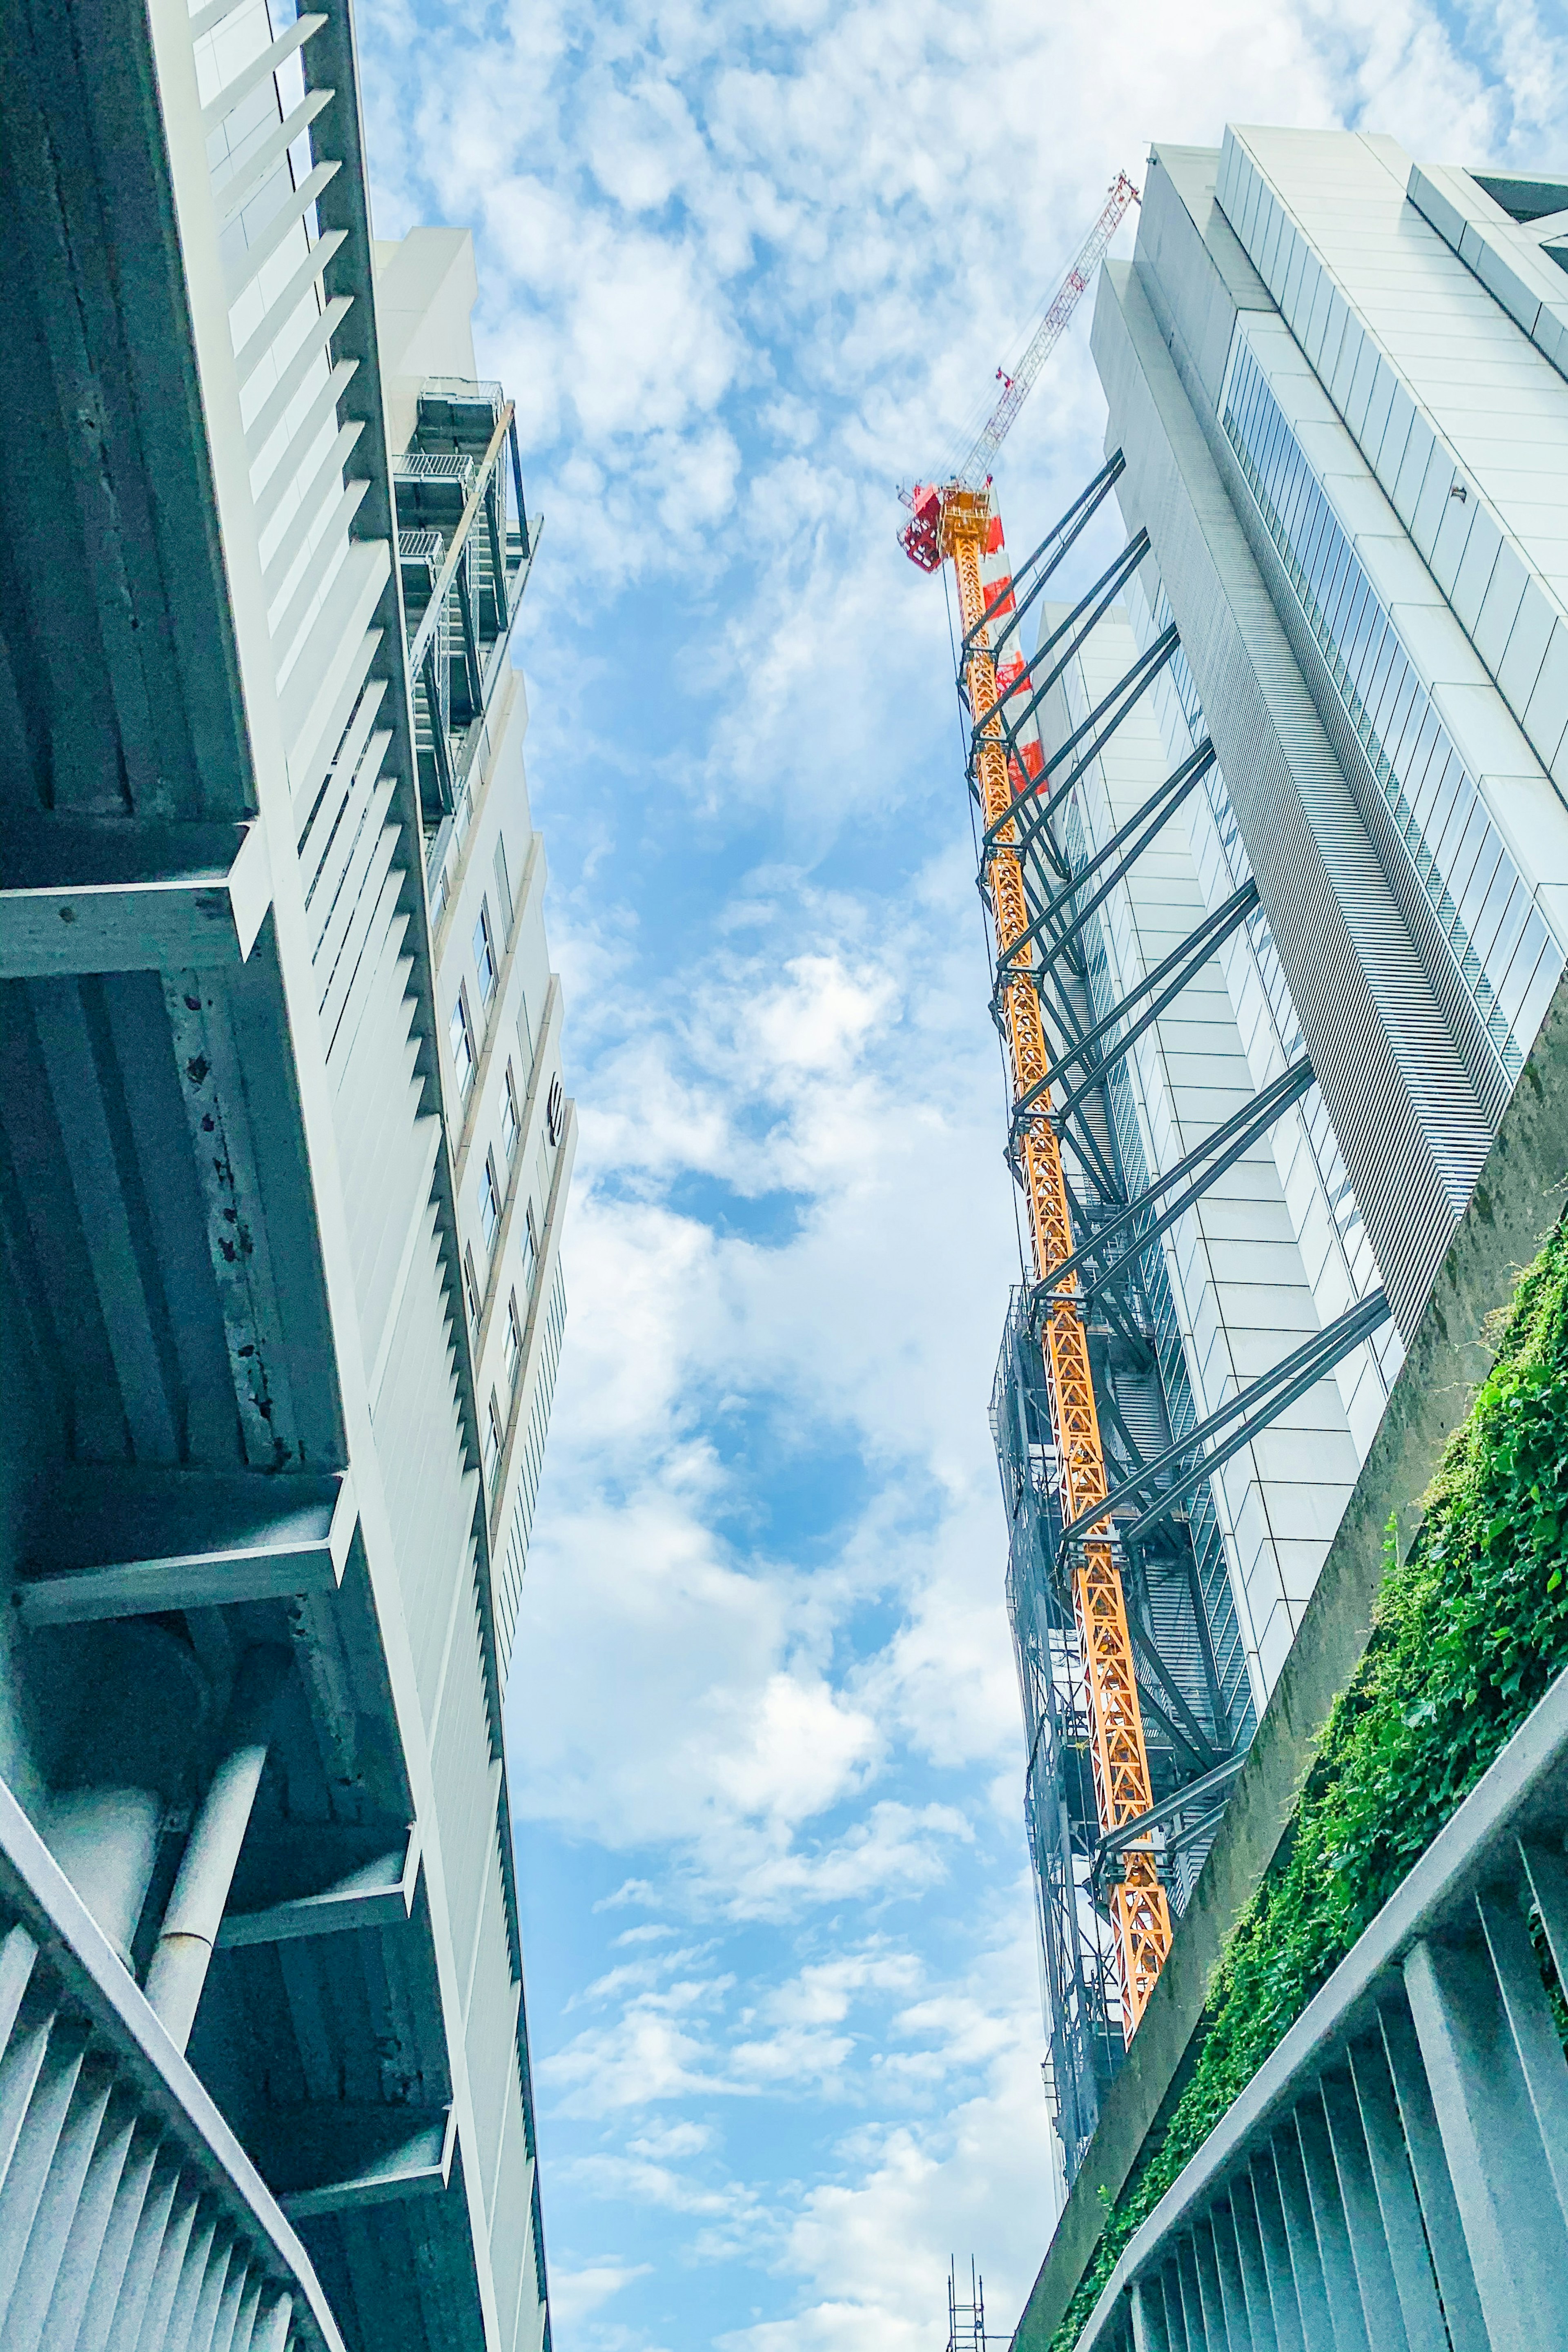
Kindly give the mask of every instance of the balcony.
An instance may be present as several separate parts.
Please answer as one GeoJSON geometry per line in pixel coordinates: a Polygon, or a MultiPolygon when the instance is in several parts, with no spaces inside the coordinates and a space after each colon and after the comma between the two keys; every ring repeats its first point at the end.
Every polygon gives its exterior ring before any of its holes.
{"type": "Polygon", "coordinates": [[[420,396],[415,442],[394,464],[394,483],[414,692],[421,800],[433,877],[441,871],[446,847],[466,827],[468,778],[485,737],[483,722],[506,662],[508,646],[531,558],[534,533],[527,518],[513,409],[496,385],[438,377],[428,380],[420,396]]]}

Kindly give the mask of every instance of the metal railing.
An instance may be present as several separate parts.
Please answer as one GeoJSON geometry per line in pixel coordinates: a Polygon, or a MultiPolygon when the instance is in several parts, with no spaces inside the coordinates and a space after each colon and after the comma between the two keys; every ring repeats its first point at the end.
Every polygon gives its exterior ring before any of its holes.
{"type": "Polygon", "coordinates": [[[1547,2352],[1568,2343],[1568,2065],[1559,2031],[1563,1985],[1568,1982],[1568,1675],[1534,1710],[1130,2242],[1079,2340],[1079,2352],[1547,2352]]]}
{"type": "Polygon", "coordinates": [[[0,2343],[12,2347],[224,2345],[251,2352],[343,2352],[342,2339],[308,2258],[275,2200],[8,1788],[0,1781],[0,2343]]]}

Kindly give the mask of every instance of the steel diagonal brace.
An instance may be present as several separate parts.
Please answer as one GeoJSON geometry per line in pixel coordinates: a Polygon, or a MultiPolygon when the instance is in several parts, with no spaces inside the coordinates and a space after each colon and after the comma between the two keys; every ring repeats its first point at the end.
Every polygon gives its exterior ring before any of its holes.
{"type": "Polygon", "coordinates": [[[451,814],[456,803],[455,782],[452,772],[449,740],[440,702],[437,641],[433,636],[426,649],[421,673],[426,690],[439,803],[443,814],[451,814]]]}
{"type": "Polygon", "coordinates": [[[1091,1240],[1061,1264],[1048,1285],[1039,1286],[1034,1295],[1036,1304],[1070,1285],[1074,1276],[1158,1202],[1179,1188],[1153,1223],[1140,1230],[1110,1266],[1089,1280],[1079,1294],[1085,1304],[1140,1257],[1145,1249],[1191,1206],[1310,1088],[1314,1077],[1310,1061],[1302,1056],[1131,1202],[1100,1227],[1091,1240]]]}
{"type": "Polygon", "coordinates": [[[1002,726],[1005,750],[1016,752],[1017,730],[1029,721],[1149,551],[1148,531],[1141,530],[1120,553],[1076,606],[984,713],[975,715],[971,745],[971,761],[977,754],[984,729],[994,717],[1002,726]],[[1032,684],[1036,667],[1056,651],[1068,639],[1066,647],[1044,678],[1033,689],[1027,706],[1010,721],[1002,716],[1004,706],[1032,684]]]}
{"type": "Polygon", "coordinates": [[[1066,950],[1078,937],[1091,918],[1214,764],[1215,753],[1206,738],[1082,868],[1073,875],[1070,883],[1052,895],[1020,940],[999,961],[999,974],[1024,948],[1049,930],[1058,915],[1071,908],[1083,887],[1098,877],[1103,877],[1091,898],[1074,912],[1068,924],[1050,937],[1047,961],[1066,950]]]}
{"type": "Polygon", "coordinates": [[[521,551],[524,560],[531,559],[532,552],[530,528],[526,509],[523,478],[515,415],[513,408],[508,418],[508,442],[518,509],[518,524],[521,541],[521,551]]]}
{"type": "MultiPolygon", "coordinates": [[[[1039,688],[1034,701],[1038,701],[1060,675],[1146,553],[1150,544],[1147,532],[1142,530],[1118,554],[1058,626],[983,712],[971,712],[973,722],[969,758],[972,769],[985,730],[992,719],[998,719],[1005,704],[1030,685],[1036,667],[1053,654],[1065,638],[1069,640],[1067,649],[1039,688]]],[[[1023,724],[1029,715],[1026,710],[1016,724],[1023,724]]]]}
{"type": "Polygon", "coordinates": [[[1057,751],[1043,772],[1052,779],[1049,793],[1035,794],[1033,810],[1026,808],[1020,817],[1016,839],[1022,858],[1037,860],[1039,843],[1043,835],[1049,866],[1063,871],[1063,861],[1055,833],[1056,814],[1066,805],[1068,796],[1103,751],[1113,735],[1169,663],[1181,642],[1173,627],[1163,635],[1089,717],[1057,751]],[[1090,727],[1097,729],[1065,774],[1056,773],[1060,761],[1081,743],[1090,727]]]}
{"type": "MultiPolygon", "coordinates": [[[[1069,1144],[1102,1198],[1120,1203],[1124,1196],[1098,1139],[1083,1114],[1081,1104],[1077,1104],[1070,1118],[1052,1117],[1058,1141],[1069,1144]]],[[[1023,1126],[1015,1124],[1004,1152],[1018,1181],[1027,1188],[1019,1162],[1023,1126]]],[[[1068,1192],[1069,1209],[1085,1223],[1089,1223],[1068,1192]]]]}
{"type": "Polygon", "coordinates": [[[1032,786],[1013,799],[1005,814],[985,829],[984,843],[988,848],[1000,829],[1017,814],[1021,828],[1015,840],[1021,853],[1028,851],[1037,832],[1049,829],[1051,813],[1059,805],[1169,662],[1179,645],[1179,635],[1173,625],[1141,654],[1110,692],[1062,743],[1045,765],[1052,784],[1047,797],[1032,786]],[[1060,761],[1074,752],[1079,753],[1068,774],[1058,777],[1060,761]],[[1079,751],[1087,739],[1088,749],[1079,751]]]}
{"type": "Polygon", "coordinates": [[[1298,1348],[1155,1458],[1140,1476],[1124,1482],[1064,1528],[1058,1561],[1065,1559],[1068,1549],[1127,1505],[1139,1503],[1164,1472],[1186,1462],[1171,1486],[1159,1491],[1158,1499],[1120,1531],[1124,1542],[1133,1541],[1169,1514],[1221,1465],[1273,1423],[1277,1417],[1389,1318],[1392,1310],[1381,1287],[1298,1348]],[[1208,1450],[1211,1438],[1220,1441],[1208,1450]]]}
{"type": "Polygon", "coordinates": [[[1218,1753],[1202,1729],[1158,1649],[1140,1625],[1130,1616],[1129,1626],[1135,1655],[1140,1692],[1156,1710],[1176,1744],[1185,1748],[1201,1768],[1206,1768],[1217,1760],[1218,1753]],[[1156,1697],[1153,1684],[1161,1696],[1156,1697]]]}
{"type": "Polygon", "coordinates": [[[1171,660],[1180,643],[1179,634],[1173,623],[1140,654],[1113,688],[1055,751],[1048,764],[1053,775],[1062,760],[1089,738],[1089,748],[1081,752],[1068,774],[1053,782],[1053,799],[1065,795],[1100,752],[1130,711],[1171,660]],[[1107,725],[1100,724],[1111,712],[1107,725]]]}
{"type": "Polygon", "coordinates": [[[1134,987],[1100,1023],[1068,1048],[1041,1080],[1018,1100],[1015,1116],[1026,1116],[1034,1102],[1076,1062],[1087,1067],[1088,1076],[1055,1107],[1052,1116],[1059,1123],[1102,1080],[1254,909],[1258,902],[1257,881],[1250,879],[1134,987]],[[1111,1031],[1145,998],[1151,1000],[1138,1020],[1100,1057],[1090,1060],[1111,1031]]]}
{"type": "Polygon", "coordinates": [[[1044,765],[1039,779],[1030,778],[982,836],[982,865],[996,853],[997,836],[1011,824],[1009,841],[1026,869],[1031,866],[1044,877],[1047,894],[1058,895],[1053,876],[1070,887],[1079,881],[1056,835],[1056,820],[1075,787],[1170,659],[1180,642],[1173,628],[1147,652],[1044,765]],[[1089,740],[1064,776],[1057,773],[1058,762],[1088,737],[1089,740]]]}
{"type": "MultiPolygon", "coordinates": [[[[1194,1469],[1182,1476],[1123,1531],[1128,1541],[1135,1540],[1168,1516],[1207,1477],[1254,1440],[1285,1411],[1391,1318],[1392,1311],[1381,1289],[1326,1328],[1315,1351],[1309,1347],[1295,1352],[1301,1359],[1300,1370],[1275,1393],[1264,1399],[1259,1411],[1208,1453],[1194,1469]]],[[[1252,1384],[1248,1398],[1285,1370],[1294,1359],[1288,1359],[1272,1375],[1252,1384]]]]}
{"type": "Polygon", "coordinates": [[[1106,1865],[1153,1830],[1196,1804],[1203,1806],[1205,1821],[1215,1811],[1247,1759],[1246,1751],[1225,1760],[1177,1790],[1138,1819],[1105,1834],[1098,1843],[1092,1868],[1093,1882],[1098,1891],[1106,1865]]]}
{"type": "Polygon", "coordinates": [[[1039,544],[963,637],[961,651],[960,686],[963,692],[963,667],[983,628],[987,626],[1007,597],[1052,549],[1049,558],[1013,614],[1001,630],[991,650],[996,655],[1019,626],[1026,613],[1044,589],[1125,467],[1123,454],[1118,449],[1039,544]]]}
{"type": "Polygon", "coordinates": [[[1196,1748],[1169,1711],[1163,1698],[1142,1671],[1142,1654],[1134,1636],[1134,1648],[1139,1652],[1138,1689],[1141,1708],[1163,1729],[1173,1748],[1184,1750],[1191,1759],[1194,1768],[1202,1769],[1213,1750],[1196,1748]]]}

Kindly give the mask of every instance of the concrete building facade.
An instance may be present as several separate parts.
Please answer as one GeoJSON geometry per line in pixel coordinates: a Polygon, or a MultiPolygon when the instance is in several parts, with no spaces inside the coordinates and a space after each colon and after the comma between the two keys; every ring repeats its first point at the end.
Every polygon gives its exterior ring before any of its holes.
{"type": "MultiPolygon", "coordinates": [[[[1568,908],[1568,183],[1417,165],[1386,137],[1229,129],[1220,150],[1152,150],[1133,258],[1102,272],[1092,344],[1110,414],[1099,496],[1114,496],[1127,533],[1124,553],[1078,607],[1045,606],[1027,668],[1053,782],[1071,770],[1073,870],[1093,876],[1095,909],[1077,940],[1094,1018],[1136,1122],[1121,1251],[1169,1300],[1182,1339],[1178,1364],[1161,1360],[1170,1432],[1209,1428],[1213,1472],[1189,1491],[1194,1546],[1212,1509],[1252,1704],[1235,1726],[1234,1766],[1270,1702],[1442,1265],[1563,969],[1568,908]],[[1231,1131],[1248,1137],[1238,1153],[1210,1149],[1231,1131]]],[[[1148,1469],[1133,1509],[1201,1464],[1148,1469]]],[[[1069,2179],[1089,2143],[1082,2119],[1065,2135],[1069,2179]]],[[[1179,1908],[1192,1892],[1191,1852],[1171,1878],[1179,1908]]]]}
{"type": "Polygon", "coordinates": [[[441,229],[377,247],[370,231],[353,25],[345,0],[297,15],[285,0],[24,1],[0,33],[0,263],[18,392],[1,463],[0,1205],[6,1611],[0,1662],[0,2338],[9,2347],[538,2351],[550,2334],[501,1709],[564,1316],[558,1239],[574,1139],[521,749],[527,717],[510,648],[533,549],[510,404],[474,367],[470,242],[441,229]]]}

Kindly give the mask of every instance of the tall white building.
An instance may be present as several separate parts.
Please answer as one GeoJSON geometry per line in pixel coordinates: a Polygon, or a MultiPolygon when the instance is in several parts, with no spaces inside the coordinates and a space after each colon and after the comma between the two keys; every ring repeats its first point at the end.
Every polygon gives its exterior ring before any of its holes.
{"type": "Polygon", "coordinates": [[[528,717],[521,677],[508,655],[539,522],[524,524],[516,430],[501,385],[478,381],[470,323],[478,287],[469,233],[426,228],[374,247],[376,300],[426,834],[426,874],[465,1305],[476,1369],[501,1678],[506,1678],[565,1318],[558,1242],[575,1142],[575,1111],[563,1091],[561,984],[551,970],[543,924],[544,851],[530,815],[522,753],[528,717]]]}
{"type": "Polygon", "coordinates": [[[5,1602],[0,1647],[0,2344],[26,2352],[542,2352],[550,2330],[502,1725],[503,1696],[564,1314],[557,1251],[574,1135],[521,757],[526,712],[510,646],[533,551],[510,404],[474,367],[470,240],[447,229],[373,244],[348,0],[300,15],[289,0],[20,0],[0,26],[0,277],[16,392],[0,468],[0,1477],[5,1602]]]}
{"type": "MultiPolygon", "coordinates": [[[[1092,341],[1110,410],[1105,469],[1017,586],[1037,591],[1011,709],[1040,725],[1052,815],[1026,826],[1064,1147],[1078,1191],[1091,1339],[1124,1540],[1162,1833],[1177,1908],[1187,1900],[1228,1781],[1277,1685],[1442,1263],[1564,965],[1568,905],[1568,184],[1420,165],[1376,135],[1229,129],[1221,150],[1153,149],[1132,261],[1105,267],[1092,341]],[[1078,606],[1043,602],[1052,554],[1104,500],[1120,508],[1126,544],[1078,606]]],[[[1048,1660],[1071,1643],[1051,1591],[1058,1541],[1026,1446],[1001,1444],[1015,1529],[1012,1591],[1032,1729],[1030,1811],[1042,1891],[1056,2095],[1069,2175],[1082,2158],[1121,2044],[1094,1893],[1112,1862],[1070,1770],[1076,1693],[1048,1660]]],[[[1029,1378],[1026,1301],[1012,1318],[998,1388],[998,1431],[1016,1429],[1029,1378]]]]}

